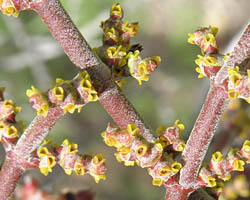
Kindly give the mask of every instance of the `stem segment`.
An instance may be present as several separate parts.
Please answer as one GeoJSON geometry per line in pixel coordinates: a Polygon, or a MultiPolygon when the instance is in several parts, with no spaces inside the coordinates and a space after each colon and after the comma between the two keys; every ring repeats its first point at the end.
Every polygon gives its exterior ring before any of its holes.
{"type": "Polygon", "coordinates": [[[185,188],[190,188],[195,186],[196,179],[201,165],[210,143],[214,135],[215,130],[223,112],[225,107],[228,103],[228,99],[227,95],[222,88],[218,87],[212,85],[209,92],[205,102],[203,106],[196,122],[189,138],[185,149],[183,153],[184,160],[185,164],[180,173],[180,184],[185,188]]]}

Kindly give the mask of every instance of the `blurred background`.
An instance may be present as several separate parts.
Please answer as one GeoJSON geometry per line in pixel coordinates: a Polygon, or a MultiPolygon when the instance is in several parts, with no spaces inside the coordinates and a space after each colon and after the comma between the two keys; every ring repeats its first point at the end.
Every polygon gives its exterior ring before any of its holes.
{"type": "MultiPolygon", "coordinates": [[[[127,97],[145,120],[154,130],[160,125],[169,125],[178,119],[186,126],[184,132],[186,139],[189,134],[208,90],[209,82],[205,79],[198,79],[194,61],[200,52],[200,48],[187,44],[187,34],[201,27],[211,25],[219,27],[217,39],[221,52],[230,52],[232,41],[237,39],[250,19],[250,0],[229,0],[225,1],[205,0],[119,0],[125,12],[124,20],[131,22],[138,21],[140,26],[139,34],[133,39],[131,43],[140,43],[144,48],[142,56],[147,57],[157,55],[162,57],[162,64],[150,77],[150,81],[144,82],[140,87],[135,79],[129,78],[122,89],[127,97]]],[[[85,153],[93,152],[95,154],[102,153],[106,159],[106,165],[108,169],[106,181],[102,181],[97,185],[89,175],[79,177],[75,175],[67,176],[60,167],[56,167],[46,178],[37,170],[26,172],[37,178],[44,189],[55,192],[84,189],[89,189],[94,192],[96,200],[126,199],[133,200],[152,200],[163,199],[165,189],[153,186],[151,177],[147,174],[147,170],[136,167],[126,167],[122,164],[117,162],[114,156],[115,149],[105,145],[100,134],[112,120],[101,106],[97,103],[91,103],[84,107],[80,114],[66,115],[52,130],[47,138],[57,143],[61,143],[66,138],[73,142],[78,143],[80,152],[85,153]]],[[[51,83],[58,77],[65,79],[71,79],[76,75],[77,71],[50,34],[47,28],[35,12],[31,11],[21,12],[17,19],[0,15],[0,86],[6,87],[6,98],[16,101],[18,105],[22,106],[22,112],[16,117],[28,124],[35,117],[36,113],[28,103],[28,99],[25,93],[32,85],[44,91],[51,87],[51,83]]],[[[99,27],[100,21],[109,18],[109,10],[116,1],[110,0],[60,0],[81,32],[93,48],[101,45],[102,32],[99,27]]],[[[4,159],[4,150],[0,144],[0,164],[4,159]]]]}

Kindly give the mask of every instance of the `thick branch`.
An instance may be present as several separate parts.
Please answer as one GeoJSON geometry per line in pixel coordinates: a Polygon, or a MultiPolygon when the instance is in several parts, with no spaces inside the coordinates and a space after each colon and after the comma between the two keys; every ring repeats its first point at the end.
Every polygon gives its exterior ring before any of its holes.
{"type": "Polygon", "coordinates": [[[72,62],[79,68],[82,69],[96,65],[100,64],[100,61],[95,55],[70,18],[62,6],[59,0],[42,0],[38,2],[33,4],[34,8],[33,8],[40,16],[48,27],[54,37],[59,43],[72,62]]]}
{"type": "Polygon", "coordinates": [[[0,173],[0,200],[6,200],[12,194],[15,189],[17,183],[21,177],[24,171],[18,166],[16,160],[10,159],[7,158],[3,165],[1,170],[0,173]]]}
{"type": "Polygon", "coordinates": [[[48,113],[46,117],[38,116],[36,116],[29,126],[27,128],[18,141],[18,142],[15,149],[16,154],[22,157],[24,157],[28,155],[32,152],[40,145],[42,141],[50,131],[51,129],[56,123],[64,114],[62,109],[59,106],[54,108],[50,108],[48,113]]]}
{"type": "Polygon", "coordinates": [[[194,186],[198,172],[212,138],[215,130],[228,99],[223,90],[219,85],[224,81],[227,76],[229,66],[234,66],[242,62],[250,57],[250,24],[248,26],[237,44],[234,49],[229,58],[222,68],[216,76],[214,84],[212,83],[213,87],[211,88],[204,105],[196,122],[189,138],[185,149],[183,154],[184,158],[185,164],[180,174],[180,182],[183,187],[186,188],[194,186]]]}
{"type": "Polygon", "coordinates": [[[198,172],[203,160],[215,131],[217,125],[227,103],[227,96],[222,88],[214,86],[212,86],[209,92],[205,102],[203,106],[196,122],[189,138],[185,149],[183,153],[184,160],[185,164],[181,171],[180,176],[180,184],[185,188],[192,188],[195,184],[198,172]]]}
{"type": "Polygon", "coordinates": [[[96,82],[96,86],[99,93],[100,102],[118,125],[122,128],[126,127],[130,123],[136,123],[140,130],[142,135],[147,139],[152,142],[154,140],[154,136],[133,107],[117,87],[115,83],[111,80],[111,76],[109,68],[101,61],[91,49],[83,37],[75,26],[66,12],[63,8],[58,0],[43,0],[39,2],[41,3],[34,4],[34,9],[40,16],[46,24],[54,37],[58,41],[69,58],[76,66],[82,69],[87,68],[92,80],[96,82]]]}
{"type": "Polygon", "coordinates": [[[150,142],[154,142],[155,138],[152,131],[146,126],[144,122],[136,111],[130,103],[116,86],[115,87],[108,89],[102,93],[99,97],[100,102],[102,105],[113,119],[119,126],[121,128],[126,128],[128,124],[130,124],[135,123],[139,129],[141,134],[146,140],[150,142]]]}

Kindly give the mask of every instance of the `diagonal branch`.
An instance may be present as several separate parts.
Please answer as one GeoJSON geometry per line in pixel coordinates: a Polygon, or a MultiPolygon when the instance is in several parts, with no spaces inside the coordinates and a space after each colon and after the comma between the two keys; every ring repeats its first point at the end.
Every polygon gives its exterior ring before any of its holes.
{"type": "Polygon", "coordinates": [[[220,118],[228,102],[228,98],[220,85],[225,79],[229,66],[234,66],[242,62],[250,57],[250,24],[248,26],[238,42],[230,56],[222,68],[218,73],[216,77],[215,82],[211,82],[211,87],[206,100],[202,108],[199,116],[196,122],[188,140],[186,147],[183,154],[184,158],[185,164],[181,171],[180,176],[180,184],[185,188],[189,188],[194,186],[199,170],[208,148],[217,126],[220,118]]]}
{"type": "Polygon", "coordinates": [[[99,59],[89,46],[81,34],[73,23],[68,15],[58,0],[43,0],[38,3],[34,3],[34,9],[39,15],[43,20],[48,27],[51,33],[59,43],[69,58],[78,68],[82,69],[86,69],[91,76],[91,80],[95,81],[97,83],[96,85],[99,96],[100,102],[107,111],[118,125],[122,128],[126,127],[128,123],[135,123],[139,128],[142,135],[151,142],[154,140],[153,132],[147,127],[141,118],[133,107],[121,92],[116,85],[112,79],[109,68],[99,59]]]}

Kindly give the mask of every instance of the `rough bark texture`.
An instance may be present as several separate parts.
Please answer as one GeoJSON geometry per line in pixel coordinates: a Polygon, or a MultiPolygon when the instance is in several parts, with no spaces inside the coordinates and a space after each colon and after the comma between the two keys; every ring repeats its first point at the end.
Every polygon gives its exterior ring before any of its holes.
{"type": "Polygon", "coordinates": [[[16,160],[10,159],[7,158],[4,163],[0,172],[0,200],[6,200],[14,191],[17,183],[21,177],[24,171],[23,171],[17,163],[16,160]]]}
{"type": "Polygon", "coordinates": [[[180,184],[185,188],[190,188],[195,186],[195,184],[199,169],[201,165],[215,131],[216,127],[221,116],[227,103],[228,98],[223,89],[219,87],[211,87],[205,102],[197,119],[193,129],[187,142],[186,147],[183,153],[183,156],[185,164],[180,173],[180,184]]]}
{"type": "Polygon", "coordinates": [[[19,139],[15,149],[16,154],[20,156],[26,156],[37,148],[45,137],[60,118],[64,115],[63,111],[60,107],[56,107],[54,108],[50,108],[47,117],[37,116],[35,118],[26,129],[24,133],[22,135],[20,139],[19,139]]]}
{"type": "Polygon", "coordinates": [[[70,59],[78,68],[83,69],[96,65],[100,63],[99,59],[95,56],[93,52],[87,43],[66,12],[58,0],[41,0],[40,3],[34,3],[34,9],[39,15],[43,20],[48,27],[51,33],[61,46],[70,59]]]}

